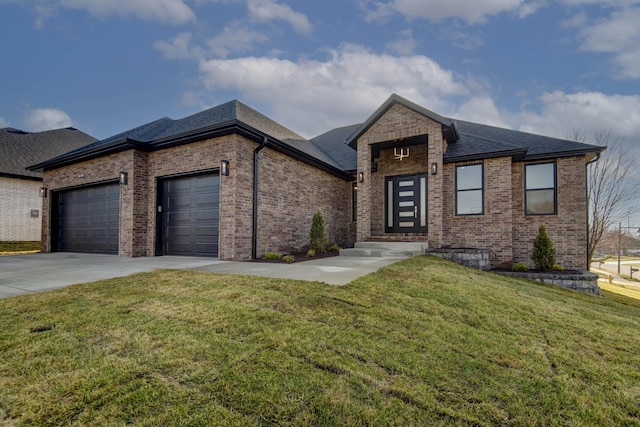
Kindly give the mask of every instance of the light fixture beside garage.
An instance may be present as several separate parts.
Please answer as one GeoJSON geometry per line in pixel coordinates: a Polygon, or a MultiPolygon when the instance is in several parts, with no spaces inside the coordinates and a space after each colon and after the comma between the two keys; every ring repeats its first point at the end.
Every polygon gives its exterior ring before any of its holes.
{"type": "Polygon", "coordinates": [[[46,198],[47,196],[47,188],[45,187],[40,187],[39,192],[39,196],[42,198],[46,198]]]}
{"type": "Polygon", "coordinates": [[[221,160],[221,164],[220,173],[222,176],[228,176],[229,174],[229,160],[221,160]]]}
{"type": "Polygon", "coordinates": [[[119,174],[119,184],[126,185],[128,184],[128,173],[126,172],[122,172],[122,170],[119,174]]]}

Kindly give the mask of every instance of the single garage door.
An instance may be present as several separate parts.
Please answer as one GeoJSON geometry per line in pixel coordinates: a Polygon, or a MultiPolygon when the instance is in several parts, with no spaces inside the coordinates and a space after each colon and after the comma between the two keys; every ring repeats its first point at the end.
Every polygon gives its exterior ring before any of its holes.
{"type": "Polygon", "coordinates": [[[219,177],[216,173],[167,179],[162,181],[162,203],[161,207],[162,227],[161,237],[162,245],[162,254],[167,255],[205,256],[218,256],[219,208],[219,177]]]}
{"type": "Polygon", "coordinates": [[[83,188],[61,192],[58,196],[58,250],[64,252],[80,252],[118,254],[119,226],[119,185],[118,183],[83,188]]]}

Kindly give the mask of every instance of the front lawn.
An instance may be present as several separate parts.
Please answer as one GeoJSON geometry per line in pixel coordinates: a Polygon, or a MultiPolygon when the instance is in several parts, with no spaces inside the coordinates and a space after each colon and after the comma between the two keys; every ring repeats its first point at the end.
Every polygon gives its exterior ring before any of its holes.
{"type": "Polygon", "coordinates": [[[285,425],[542,425],[601,426],[640,425],[640,308],[617,295],[619,302],[461,267],[453,263],[425,256],[403,261],[341,287],[298,281],[168,270],[67,287],[55,291],[0,300],[0,425],[134,425],[138,426],[285,425]]]}
{"type": "Polygon", "coordinates": [[[30,253],[39,252],[41,249],[41,241],[0,241],[0,255],[3,255],[19,253],[30,253]]]}

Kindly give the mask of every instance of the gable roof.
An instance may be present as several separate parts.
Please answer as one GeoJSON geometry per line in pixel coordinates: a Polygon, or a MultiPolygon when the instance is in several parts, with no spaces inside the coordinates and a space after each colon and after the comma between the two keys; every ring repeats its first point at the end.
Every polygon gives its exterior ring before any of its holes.
{"type": "Polygon", "coordinates": [[[440,115],[408,100],[396,94],[392,94],[378,109],[347,138],[346,143],[350,146],[355,149],[356,140],[360,137],[394,105],[398,104],[416,112],[442,125],[443,134],[448,143],[452,143],[458,140],[459,136],[455,121],[440,115]]]}
{"type": "Polygon", "coordinates": [[[74,128],[71,127],[41,132],[27,132],[12,128],[0,128],[0,176],[33,180],[41,180],[43,175],[39,172],[26,170],[29,165],[46,160],[94,142],[96,139],[89,135],[74,128]]]}

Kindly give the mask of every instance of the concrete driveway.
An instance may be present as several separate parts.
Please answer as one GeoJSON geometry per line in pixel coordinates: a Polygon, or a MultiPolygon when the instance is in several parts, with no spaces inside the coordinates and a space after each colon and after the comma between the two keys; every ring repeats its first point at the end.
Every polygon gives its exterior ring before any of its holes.
{"type": "Polygon", "coordinates": [[[84,283],[166,268],[249,275],[278,278],[318,281],[333,285],[344,285],[361,276],[376,271],[380,268],[400,260],[402,258],[375,258],[338,256],[291,264],[282,264],[221,261],[209,258],[169,256],[155,257],[127,258],[110,255],[70,253],[37,253],[35,254],[0,256],[0,298],[44,291],[63,287],[73,284],[84,283]]]}

